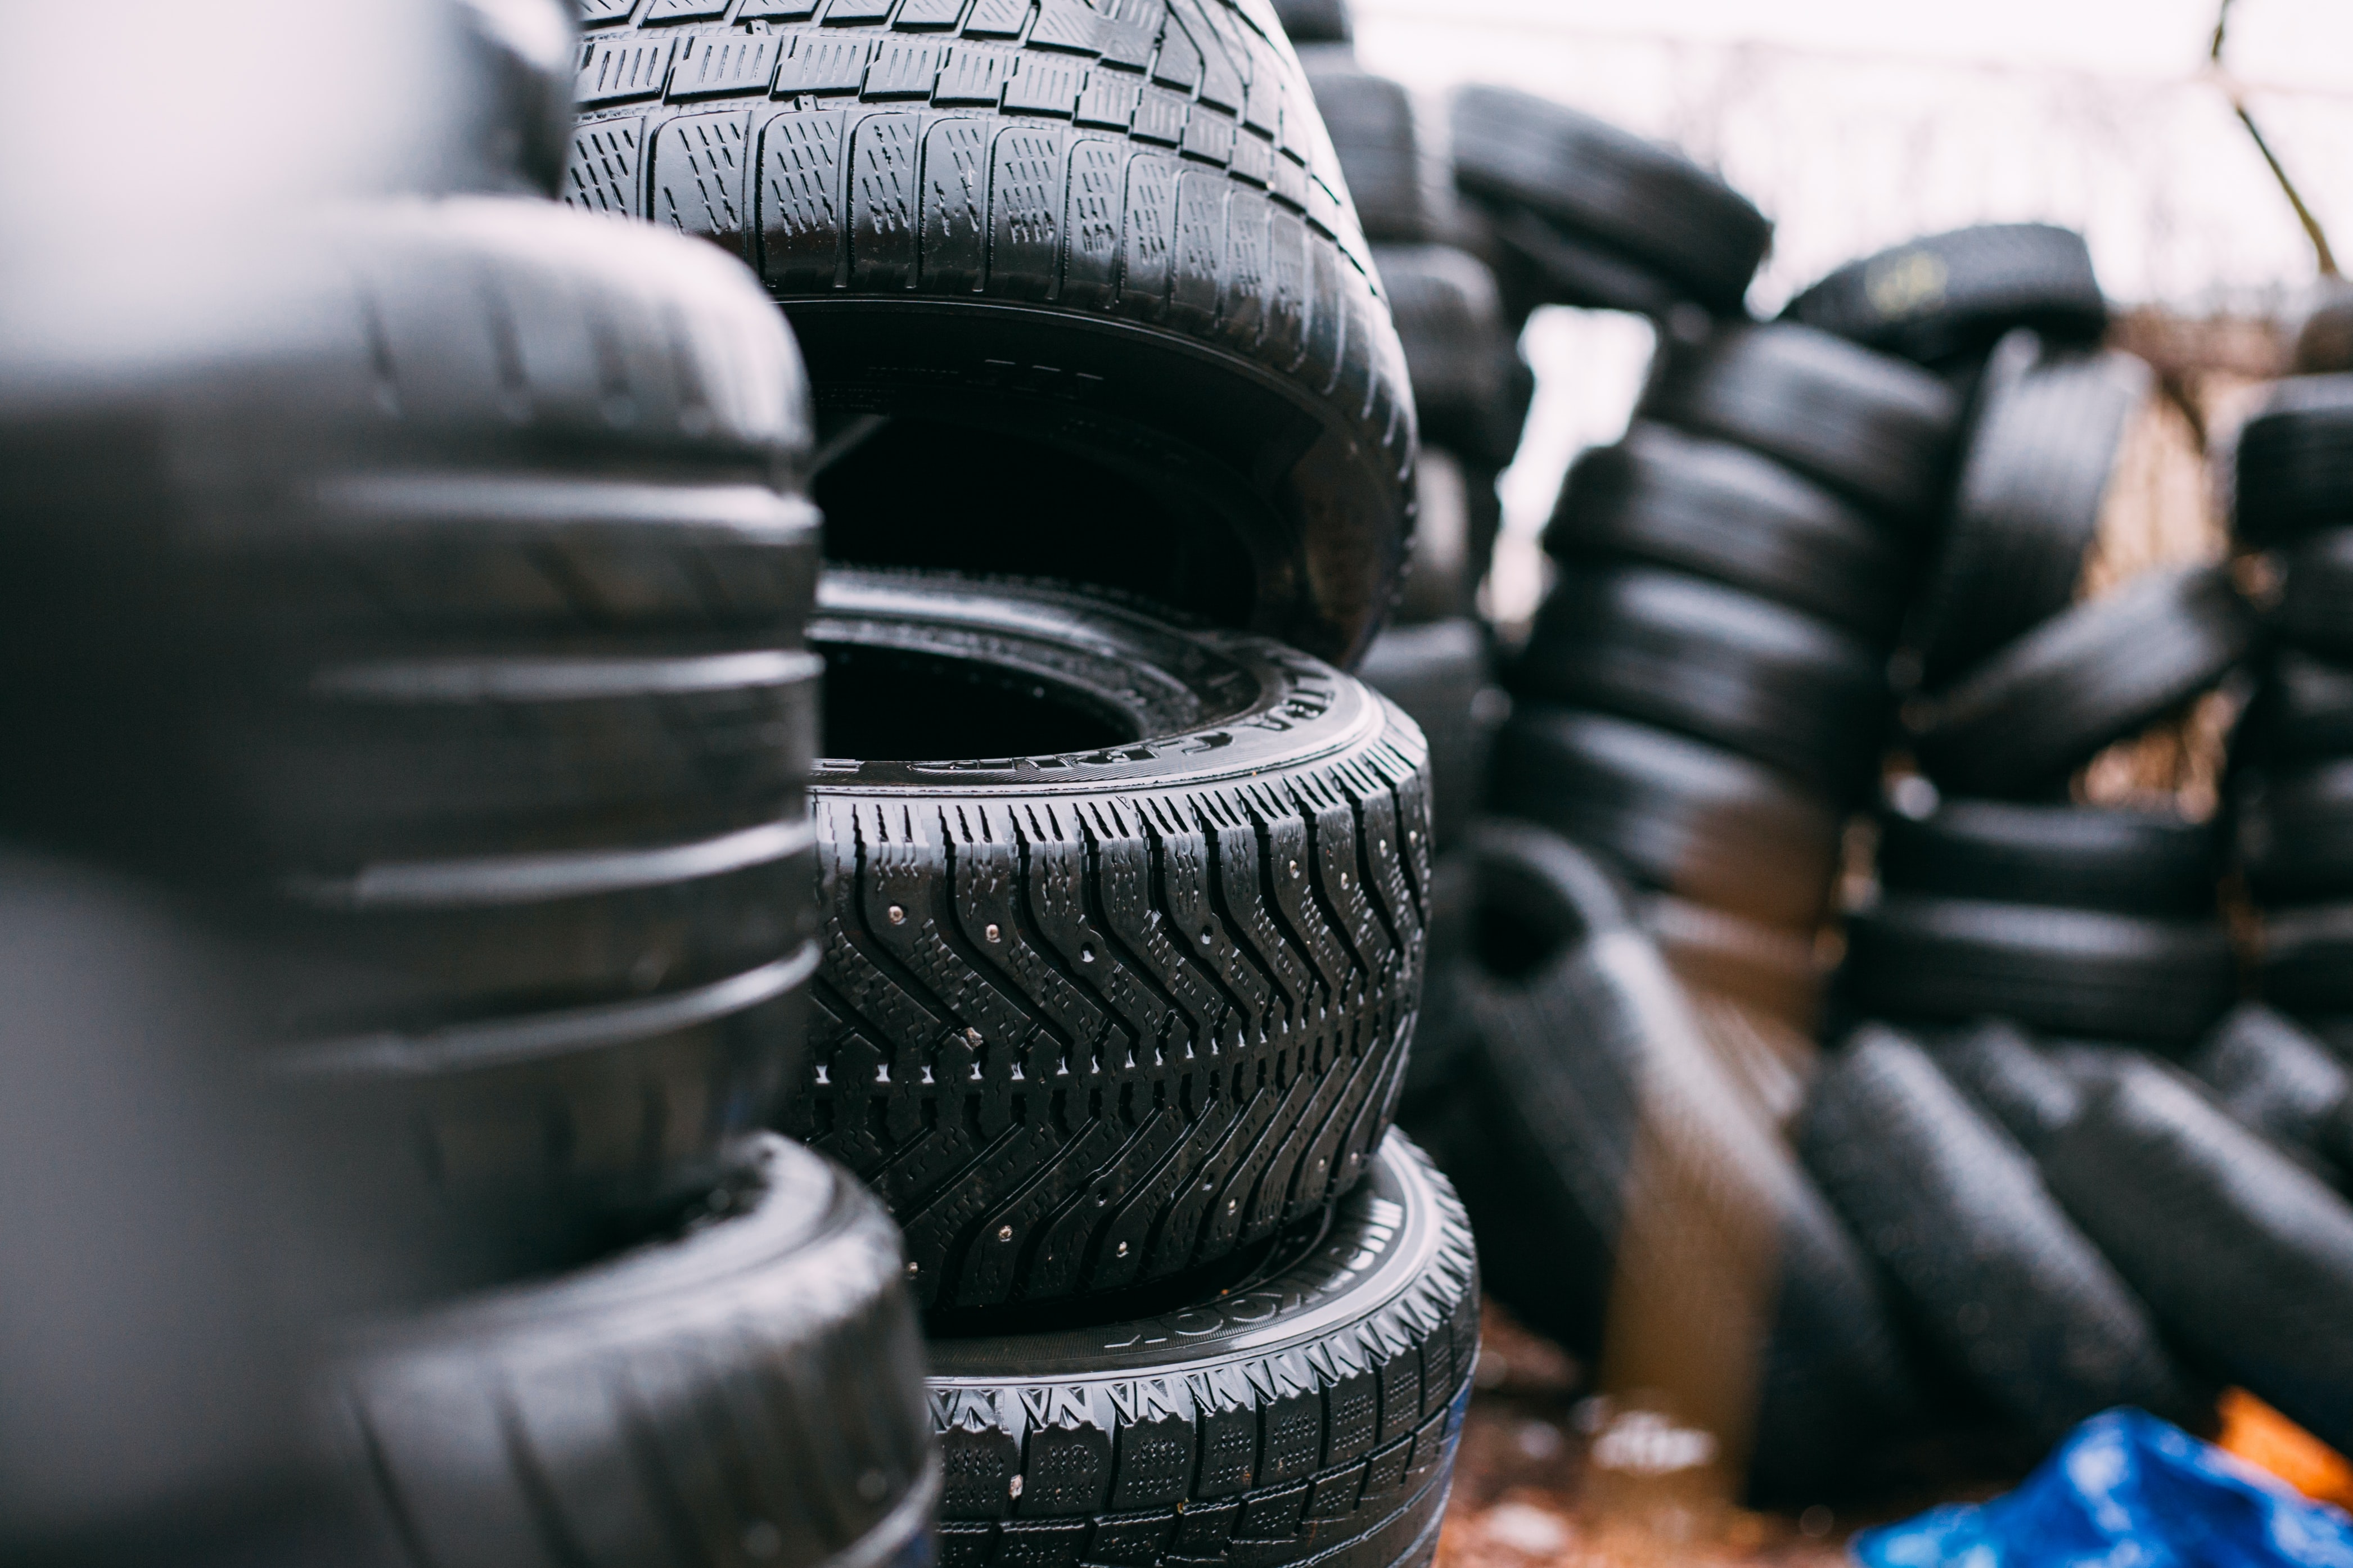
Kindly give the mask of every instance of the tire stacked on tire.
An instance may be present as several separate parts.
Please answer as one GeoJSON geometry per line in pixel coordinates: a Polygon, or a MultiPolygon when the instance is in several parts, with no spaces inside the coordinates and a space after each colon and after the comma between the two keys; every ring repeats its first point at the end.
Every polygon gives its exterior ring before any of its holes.
{"type": "MultiPolygon", "coordinates": [[[[816,394],[827,568],[809,644],[827,662],[825,745],[811,790],[823,925],[808,1062],[779,1126],[868,1182],[905,1232],[904,1285],[928,1315],[931,1427],[945,1452],[940,1552],[955,1567],[1228,1560],[1419,1565],[1434,1551],[1476,1343],[1476,1268],[1452,1190],[1389,1125],[1408,1058],[1434,905],[1429,750],[1399,709],[1346,673],[1386,616],[1406,556],[1418,438],[1407,368],[1367,233],[1411,232],[1422,188],[1409,144],[1394,187],[1349,179],[1397,153],[1400,95],[1356,92],[1327,132],[1309,74],[1263,5],[976,2],[890,6],[591,7],[567,200],[694,234],[751,264],[797,331],[816,394]]],[[[1410,673],[1476,678],[1469,650],[1448,648],[1410,673]]]]}
{"type": "Polygon", "coordinates": [[[2353,697],[2353,641],[2346,631],[2353,531],[2344,526],[2353,509],[2353,376],[2333,374],[2284,379],[2242,429],[2233,462],[2235,531],[2241,547],[2268,555],[2280,587],[2269,616],[2272,644],[2253,703],[2235,737],[2231,768],[2237,862],[2263,920],[2260,989],[2268,1003],[2342,1041],[2353,1006],[2345,964],[2353,949],[2353,738],[2347,729],[2347,700],[2353,697]]]}

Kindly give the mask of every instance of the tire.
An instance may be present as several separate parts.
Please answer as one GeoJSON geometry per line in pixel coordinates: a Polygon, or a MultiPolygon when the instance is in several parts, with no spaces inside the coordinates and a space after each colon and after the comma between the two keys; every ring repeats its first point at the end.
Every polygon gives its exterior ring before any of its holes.
{"type": "Polygon", "coordinates": [[[1294,45],[1342,45],[1353,43],[1353,20],[1345,0],[1272,0],[1274,11],[1287,37],[1294,45]]]}
{"type": "Polygon", "coordinates": [[[1256,1268],[1219,1291],[1166,1291],[1155,1301],[1105,1305],[1067,1324],[1015,1322],[990,1335],[934,1337],[930,1405],[951,1479],[942,1500],[941,1568],[983,1568],[993,1562],[1129,1563],[1143,1568],[1204,1560],[1334,1564],[1335,1568],[1419,1568],[1430,1560],[1450,1487],[1478,1339],[1477,1268],[1468,1226],[1451,1186],[1400,1134],[1388,1135],[1362,1184],[1332,1212],[1284,1233],[1256,1268]]]}
{"type": "Polygon", "coordinates": [[[1589,449],[1573,463],[1544,541],[1547,552],[1572,572],[1594,561],[1620,559],[1690,573],[1802,611],[1883,647],[1892,642],[1909,592],[1909,563],[1882,529],[1850,504],[1781,464],[1737,447],[1639,420],[1617,446],[1589,449]]]}
{"type": "Polygon", "coordinates": [[[991,0],[925,31],[871,9],[735,29],[723,20],[591,19],[567,200],[697,233],[753,265],[793,321],[832,441],[816,498],[828,514],[828,557],[862,564],[1010,573],[1104,584],[1350,663],[1375,633],[1405,553],[1416,436],[1406,369],[1338,164],[1296,58],[1265,7],[1226,0],[1121,18],[1057,0],[1029,23],[1021,5],[991,0]]]}
{"type": "Polygon", "coordinates": [[[1478,590],[1488,572],[1501,512],[1494,470],[1461,461],[1452,452],[1425,446],[1418,461],[1419,514],[1412,551],[1389,624],[1391,629],[1475,617],[1478,590]]]}
{"type": "Polygon", "coordinates": [[[2337,659],[2353,658],[2353,527],[2322,532],[2301,542],[2287,555],[2284,588],[2273,620],[2279,637],[2286,644],[2337,659]]]}
{"type": "Polygon", "coordinates": [[[1117,602],[1040,586],[844,570],[828,575],[810,638],[828,660],[828,749],[813,790],[828,914],[807,1080],[785,1127],[871,1182],[906,1229],[913,1289],[927,1309],[968,1309],[1113,1290],[1215,1263],[1319,1209],[1356,1183],[1392,1114],[1423,972],[1430,835],[1428,752],[1409,719],[1355,679],[1262,637],[1168,623],[1117,602]]]}
{"type": "Polygon", "coordinates": [[[2032,328],[2055,342],[2094,343],[2105,333],[2109,314],[2084,240],[2073,231],[2039,224],[1980,226],[1917,239],[1837,269],[1791,300],[1784,317],[1925,364],[1943,364],[1987,351],[2011,328],[2032,328]]]}
{"type": "Polygon", "coordinates": [[[2263,778],[2239,796],[2236,826],[2239,857],[2251,889],[2260,901],[2297,904],[2353,895],[2353,762],[2337,762],[2263,778]]]}
{"type": "Polygon", "coordinates": [[[2234,1010],[2185,1064],[2232,1117],[2284,1152],[2315,1164],[2324,1178],[2343,1191],[2353,1183],[2353,1079],[2344,1064],[2317,1039],[2266,1006],[2251,1003],[2234,1010]]]}
{"type": "Polygon", "coordinates": [[[1441,246],[1376,246],[1374,253],[1389,300],[1413,385],[1424,446],[1449,448],[1484,465],[1507,466],[1516,448],[1526,415],[1511,384],[1517,357],[1514,336],[1505,327],[1497,282],[1486,265],[1466,252],[1441,246]]]}
{"type": "Polygon", "coordinates": [[[0,416],[1,471],[41,479],[0,504],[27,515],[0,664],[77,670],[74,680],[11,690],[11,729],[52,741],[53,771],[10,780],[0,814],[25,829],[237,894],[276,963],[266,1057],[381,1185],[379,1204],[454,1279],[484,1282],[566,1264],[712,1179],[727,1142],[763,1124],[798,1070],[805,981],[815,967],[814,838],[805,821],[818,667],[801,642],[816,572],[817,521],[799,488],[811,440],[804,383],[789,335],[752,280],[708,248],[526,202],[383,205],[256,237],[234,280],[195,266],[130,366],[58,385],[41,417],[0,416]],[[127,729],[94,734],[90,711],[120,711],[127,729]],[[126,517],[171,521],[130,541],[126,517]]]}
{"type": "Polygon", "coordinates": [[[572,75],[577,51],[577,8],[572,0],[455,0],[468,43],[467,58],[483,79],[451,96],[461,125],[468,115],[480,116],[480,126],[472,128],[480,168],[455,189],[520,190],[548,196],[559,195],[570,147],[574,110],[572,75]]]}
{"type": "Polygon", "coordinates": [[[1932,689],[1945,686],[2073,602],[2129,420],[2148,395],[2151,379],[2147,364],[2122,353],[2084,353],[2048,348],[2038,335],[2021,329],[1998,343],[1982,381],[1940,555],[1923,592],[1914,631],[1923,681],[1932,689]]]}
{"type": "Polygon", "coordinates": [[[1430,907],[1428,974],[1405,1075],[1398,1121],[1410,1131],[1433,1110],[1457,1100],[1471,1053],[1475,1049],[1475,1026],[1463,989],[1473,937],[1475,868],[1467,853],[1456,851],[1434,858],[1430,907]]]}
{"type": "Polygon", "coordinates": [[[2080,1422],[2116,1405],[2133,1405],[2178,1423],[2197,1423],[2198,1406],[2172,1365],[2150,1314],[2060,1207],[2019,1145],[1970,1105],[1918,1045],[1883,1027],[1867,1026],[1840,1050],[1819,1079],[1797,1142],[1807,1168],[1894,1286],[1907,1313],[1949,1373],[2038,1443],[2056,1442],[2080,1422]]]}
{"type": "Polygon", "coordinates": [[[1924,819],[1892,812],[1883,818],[1878,860],[1880,881],[1891,893],[1998,901],[2166,919],[2211,917],[2217,908],[2221,866],[2216,828],[2166,813],[1968,800],[1947,801],[1924,819]]]}
{"type": "MultiPolygon", "coordinates": [[[[1572,246],[1597,250],[1620,268],[1663,278],[1678,296],[1722,313],[1736,313],[1770,241],[1771,225],[1744,196],[1681,154],[1533,94],[1502,87],[1472,84],[1456,92],[1451,117],[1457,181],[1464,191],[1495,205],[1525,209],[1572,246]]],[[[1605,308],[1643,308],[1649,300],[1590,297],[1556,301],[1605,308]]]]}
{"type": "Polygon", "coordinates": [[[1461,845],[1485,805],[1489,768],[1495,737],[1509,702],[1491,683],[1487,631],[1477,621],[1457,619],[1392,628],[1376,642],[1358,672],[1360,679],[1398,705],[1420,728],[1430,749],[1432,845],[1439,853],[1461,845]]]}
{"type": "Polygon", "coordinates": [[[1643,725],[1564,708],[1522,704],[1498,743],[1494,800],[1504,813],[1545,825],[1603,856],[1641,886],[1785,929],[1813,929],[1825,918],[1841,852],[1842,816],[1832,805],[1770,769],[1718,748],[1643,725]]]}
{"type": "Polygon", "coordinates": [[[2257,679],[2255,694],[2231,742],[2233,770],[2292,769],[2353,756],[2353,668],[2274,647],[2257,679]]]}
{"type": "Polygon", "coordinates": [[[2289,370],[2294,376],[2325,375],[2353,372],[2353,289],[2348,289],[2339,278],[2323,278],[2314,285],[2309,306],[2298,328],[2292,349],[2289,370]]]}
{"type": "Polygon", "coordinates": [[[2353,960],[2353,904],[2339,902],[2276,910],[2266,911],[2260,973],[2263,998],[2297,1016],[2327,1018],[2353,1013],[2353,973],[2348,973],[2348,960],[2353,960]]]}
{"type": "Polygon", "coordinates": [[[1905,713],[1922,770],[1948,793],[1993,797],[2031,797],[2055,789],[2105,746],[2137,732],[2217,685],[2246,657],[2255,642],[2255,621],[2224,568],[2217,566],[2151,572],[2116,594],[2077,606],[2013,644],[1954,687],[1913,704],[1905,713]]]}
{"type": "Polygon", "coordinates": [[[2315,531],[2341,526],[2347,520],[2345,497],[2353,487],[2353,467],[2345,457],[2348,439],[2353,439],[2353,374],[2298,375],[2275,384],[2263,404],[2242,426],[2231,460],[2228,479],[2234,500],[2233,531],[2240,542],[2261,549],[2292,544],[2315,531]]]}
{"type": "Polygon", "coordinates": [[[1759,1010],[1810,1036],[1819,1023],[1826,973],[1811,933],[1780,930],[1672,897],[1653,894],[1637,900],[1640,926],[1659,946],[1667,964],[1687,986],[1759,1010]]]}
{"type": "Polygon", "coordinates": [[[1864,643],[1796,611],[1694,577],[1641,567],[1615,567],[1568,574],[1552,590],[1535,621],[1527,647],[1510,672],[1510,688],[1522,696],[1605,711],[1711,742],[1775,768],[1827,796],[1853,796],[1878,749],[1888,703],[1883,664],[1864,643]]]}
{"type": "MultiPolygon", "coordinates": [[[[1302,57],[1316,110],[1323,117],[1366,239],[1375,244],[1422,245],[1433,241],[1443,226],[1440,216],[1431,210],[1432,191],[1425,176],[1425,159],[1412,96],[1402,84],[1356,66],[1352,52],[1342,58],[1302,57]]],[[[1376,272],[1386,283],[1386,271],[1376,272]]]]}
{"type": "Polygon", "coordinates": [[[2353,1441],[2353,1322],[2343,1309],[2353,1297],[2353,1206],[2211,1103],[2183,1079],[2151,1062],[2126,1060],[2087,1093],[2080,1114],[2048,1142],[2040,1158],[2046,1182],[2076,1221],[2184,1347],[2331,1446],[2353,1441]]]}
{"type": "Polygon", "coordinates": [[[2158,1047],[2185,1047],[2202,1036],[2235,1000],[2235,967],[2228,931],[2217,921],[2176,921],[2023,905],[1891,894],[1850,918],[1844,984],[1856,1012],[1865,1016],[1935,1019],[1957,1024],[1998,1017],[2063,1037],[2131,1041],[2158,1047]]]}
{"type": "Polygon", "coordinates": [[[1563,840],[1536,829],[1497,826],[1478,842],[1482,942],[1470,992],[1480,1037],[1476,1086],[1482,1137],[1461,1177],[1493,1292],[1528,1321],[1589,1362],[1601,1348],[1616,1274],[1628,1258],[1671,1245],[1691,1268],[1678,1289],[1772,1325],[1761,1375],[1751,1486],[1764,1497],[1812,1495],[1908,1415],[1914,1399],[1900,1352],[1864,1261],[1783,1145],[1744,1098],[1699,1032],[1654,948],[1638,934],[1606,872],[1563,840]],[[1731,1305],[1760,1234],[1778,1239],[1778,1302],[1731,1305]],[[1657,1142],[1666,1163],[1641,1175],[1663,1190],[1706,1194],[1653,1217],[1633,1211],[1651,1188],[1632,1188],[1638,1143],[1657,1142]]]}
{"type": "Polygon", "coordinates": [[[584,1270],[352,1330],[342,1341],[330,1386],[355,1488],[369,1502],[392,1561],[453,1568],[659,1561],[714,1564],[748,1560],[911,1568],[928,1561],[942,1474],[923,1405],[923,1353],[894,1232],[877,1204],[836,1167],[773,1136],[747,1147],[724,1184],[671,1233],[584,1270]]]}
{"type": "Polygon", "coordinates": [[[1736,443],[1788,464],[1870,510],[1902,550],[1917,552],[1940,518],[1960,405],[1949,387],[1926,371],[1800,326],[1721,325],[1696,339],[1672,331],[1664,334],[1636,416],[1736,443]]]}
{"type": "Polygon", "coordinates": [[[2062,1068],[2046,1058],[2016,1025],[1996,1019],[1960,1029],[1923,1035],[1941,1071],[2030,1153],[2038,1155],[2050,1139],[2074,1119],[2081,1108],[2083,1090],[2062,1068]]]}

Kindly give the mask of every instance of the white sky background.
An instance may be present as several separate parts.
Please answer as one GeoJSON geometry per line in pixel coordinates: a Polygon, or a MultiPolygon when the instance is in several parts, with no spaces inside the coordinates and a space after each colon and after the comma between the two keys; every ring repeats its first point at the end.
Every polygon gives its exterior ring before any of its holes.
{"type": "MultiPolygon", "coordinates": [[[[2190,311],[2288,310],[2315,274],[2311,250],[2288,205],[2205,67],[2218,0],[1978,0],[1968,6],[1883,0],[1355,0],[1359,57],[1367,67],[1433,93],[1474,79],[1517,84],[1683,148],[1753,198],[1777,223],[1775,246],[1750,299],[1762,313],[1834,265],[1922,233],[1983,221],[2049,220],[2085,231],[2110,298],[2190,311]]],[[[2236,0],[2226,61],[2262,127],[2341,250],[2353,254],[2353,0],[2236,0]]],[[[1529,447],[1505,487],[1513,532],[1525,537],[1540,526],[1563,468],[1577,448],[1617,435],[1648,356],[1648,330],[1634,321],[1549,310],[1533,323],[1527,345],[1544,383],[1529,447]]]]}

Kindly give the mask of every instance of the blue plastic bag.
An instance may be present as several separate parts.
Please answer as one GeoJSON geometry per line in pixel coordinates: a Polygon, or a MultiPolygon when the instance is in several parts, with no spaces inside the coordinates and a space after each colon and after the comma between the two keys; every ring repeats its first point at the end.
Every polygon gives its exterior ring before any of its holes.
{"type": "Polygon", "coordinates": [[[1852,1554],[1865,1568],[2353,1568],[2353,1520],[2336,1508],[2309,1501],[2280,1483],[2162,1421],[2137,1410],[2117,1410],[2084,1422],[2016,1491],[1985,1504],[1940,1507],[1903,1524],[1867,1532],[1856,1540],[1852,1554]]]}

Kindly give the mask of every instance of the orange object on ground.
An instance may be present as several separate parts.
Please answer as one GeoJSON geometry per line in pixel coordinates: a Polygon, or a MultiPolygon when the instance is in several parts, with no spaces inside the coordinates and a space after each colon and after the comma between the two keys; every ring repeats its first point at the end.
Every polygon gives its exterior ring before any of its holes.
{"type": "Polygon", "coordinates": [[[2221,1427],[2216,1445],[2222,1450],[2278,1478],[2308,1498],[2353,1510],[2353,1462],[2253,1394],[2235,1387],[2225,1392],[2218,1406],[2221,1427]]]}

